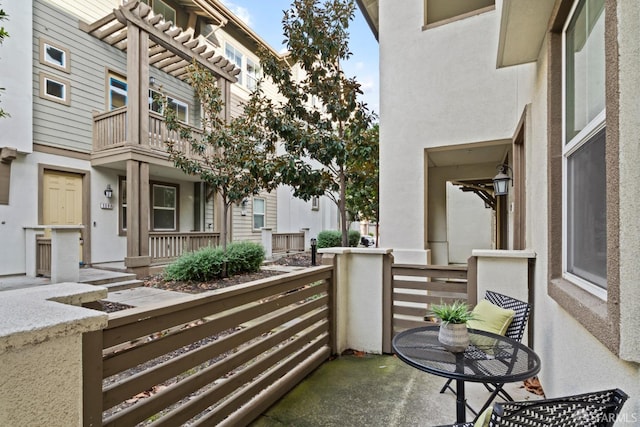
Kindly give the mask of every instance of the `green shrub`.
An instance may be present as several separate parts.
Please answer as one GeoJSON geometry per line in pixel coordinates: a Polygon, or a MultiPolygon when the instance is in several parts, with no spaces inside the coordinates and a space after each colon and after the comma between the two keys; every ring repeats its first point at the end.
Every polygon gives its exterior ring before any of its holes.
{"type": "Polygon", "coordinates": [[[238,242],[229,244],[227,248],[227,272],[229,276],[239,273],[251,272],[255,272],[259,270],[265,258],[265,252],[263,247],[259,244],[251,242],[238,242]]]}
{"type": "Polygon", "coordinates": [[[166,267],[164,274],[165,280],[188,281],[206,281],[221,277],[225,260],[227,264],[227,275],[231,276],[235,274],[258,271],[265,257],[264,249],[260,244],[249,242],[239,242],[228,244],[226,256],[220,247],[213,248],[209,247],[193,252],[186,253],[166,267]]]}
{"type": "MultiPolygon", "coordinates": [[[[338,247],[342,246],[342,235],[340,231],[330,230],[324,230],[319,233],[317,239],[317,247],[320,248],[338,247]]],[[[350,247],[355,247],[358,245],[360,237],[360,232],[353,230],[348,230],[348,241],[350,247]]]]}

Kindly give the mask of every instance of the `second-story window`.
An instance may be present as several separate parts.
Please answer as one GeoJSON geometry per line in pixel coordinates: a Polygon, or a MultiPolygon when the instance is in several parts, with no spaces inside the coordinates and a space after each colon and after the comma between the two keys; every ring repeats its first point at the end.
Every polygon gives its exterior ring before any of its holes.
{"type": "Polygon", "coordinates": [[[258,64],[249,58],[246,58],[246,86],[250,91],[254,91],[257,87],[257,83],[259,79],[259,68],[258,64]]]}
{"type": "Polygon", "coordinates": [[[265,226],[266,203],[265,199],[257,198],[253,198],[253,226],[254,230],[259,230],[265,226]]]}
{"type": "Polygon", "coordinates": [[[109,110],[113,110],[127,105],[127,84],[126,79],[116,75],[110,73],[108,78],[109,92],[109,110]]]}
{"type": "MultiPolygon", "coordinates": [[[[225,48],[225,55],[228,60],[235,64],[238,68],[243,69],[243,54],[232,45],[230,43],[226,43],[225,48]]],[[[238,84],[243,85],[243,80],[242,76],[243,72],[238,75],[238,84]]]]}
{"type": "MultiPolygon", "coordinates": [[[[181,122],[187,124],[188,122],[188,104],[182,101],[169,97],[167,97],[167,102],[170,108],[176,111],[177,119],[181,122]]],[[[161,99],[163,95],[159,92],[158,92],[150,88],[149,93],[149,110],[155,112],[159,114],[163,113],[162,103],[161,99]]]]}

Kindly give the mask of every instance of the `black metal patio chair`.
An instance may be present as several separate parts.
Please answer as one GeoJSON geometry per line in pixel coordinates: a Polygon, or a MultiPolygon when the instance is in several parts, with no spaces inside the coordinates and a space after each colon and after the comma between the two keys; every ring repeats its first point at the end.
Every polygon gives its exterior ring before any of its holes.
{"type": "MultiPolygon", "coordinates": [[[[510,309],[515,311],[514,317],[505,333],[505,336],[519,342],[522,340],[531,310],[531,305],[527,303],[509,296],[492,291],[486,291],[484,299],[499,307],[506,309],[510,309]]],[[[510,401],[514,400],[503,388],[504,384],[492,384],[486,385],[490,392],[494,392],[499,395],[504,399],[510,401]]],[[[455,394],[455,392],[451,386],[452,379],[449,379],[441,389],[439,393],[443,393],[448,389],[455,394]]],[[[478,414],[472,407],[468,408],[476,415],[478,414]]]]}
{"type": "MultiPolygon", "coordinates": [[[[593,427],[608,427],[613,426],[628,396],[621,389],[611,389],[551,399],[495,403],[489,422],[489,427],[520,427],[524,426],[539,427],[570,426],[593,427]]],[[[474,423],[466,423],[439,427],[472,427],[474,423]]]]}

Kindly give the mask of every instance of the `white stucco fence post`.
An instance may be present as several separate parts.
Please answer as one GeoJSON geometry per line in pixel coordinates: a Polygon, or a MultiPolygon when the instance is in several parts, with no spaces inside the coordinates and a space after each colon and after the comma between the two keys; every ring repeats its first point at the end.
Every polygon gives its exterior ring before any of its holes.
{"type": "Polygon", "coordinates": [[[79,248],[80,231],[85,227],[81,225],[76,226],[50,226],[51,230],[51,283],[72,282],[77,282],[79,279],[79,265],[80,261],[79,248]]]}
{"type": "Polygon", "coordinates": [[[108,315],[103,312],[82,308],[81,304],[105,298],[107,294],[106,288],[78,283],[59,283],[54,285],[41,286],[2,292],[0,300],[0,316],[3,320],[0,325],[0,402],[0,425],[5,426],[78,426],[83,425],[83,390],[82,339],[83,333],[99,330],[107,326],[108,315]]]}
{"type": "Polygon", "coordinates": [[[272,228],[263,227],[261,230],[261,235],[262,245],[265,251],[265,258],[270,261],[273,257],[273,245],[272,228]]]}
{"type": "Polygon", "coordinates": [[[360,248],[349,248],[337,247],[320,249],[319,253],[323,254],[323,265],[333,261],[335,269],[336,291],[336,341],[338,354],[348,349],[363,351],[368,353],[379,354],[383,353],[384,309],[384,281],[389,279],[384,269],[388,269],[392,251],[391,249],[360,248]]]}
{"type": "MultiPolygon", "coordinates": [[[[532,298],[530,294],[533,284],[529,284],[529,269],[530,261],[536,259],[536,253],[528,250],[473,250],[471,255],[477,258],[477,298],[481,300],[488,289],[532,304],[532,298]]],[[[526,331],[522,343],[528,343],[526,331]]],[[[533,310],[528,325],[532,325],[533,310]]]]}

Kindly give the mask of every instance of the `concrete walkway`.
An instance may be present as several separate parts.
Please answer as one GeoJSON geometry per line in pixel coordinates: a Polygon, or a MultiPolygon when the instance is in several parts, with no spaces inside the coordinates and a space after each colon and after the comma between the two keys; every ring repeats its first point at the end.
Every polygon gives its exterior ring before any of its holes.
{"type": "MultiPolygon", "coordinates": [[[[327,362],[321,366],[253,423],[250,427],[269,427],[288,426],[305,427],[338,426],[354,427],[367,426],[394,427],[429,426],[455,423],[455,397],[453,393],[438,393],[446,379],[425,373],[413,368],[391,355],[366,355],[362,357],[352,356],[343,356],[327,362]]],[[[474,407],[481,408],[489,394],[482,384],[466,383],[467,401],[474,407]]],[[[539,399],[539,397],[526,391],[521,382],[507,385],[505,389],[517,400],[539,399]]],[[[473,420],[473,414],[467,410],[467,421],[473,420]]]]}

